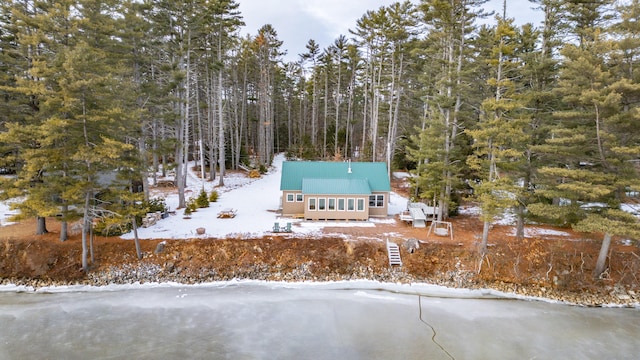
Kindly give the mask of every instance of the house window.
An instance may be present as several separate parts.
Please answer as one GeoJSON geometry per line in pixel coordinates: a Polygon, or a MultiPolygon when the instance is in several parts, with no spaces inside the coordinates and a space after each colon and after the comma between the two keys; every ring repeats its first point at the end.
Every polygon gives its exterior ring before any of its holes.
{"type": "Polygon", "coordinates": [[[326,210],[326,199],[324,198],[319,198],[318,201],[318,209],[319,211],[323,211],[326,210]]]}
{"type": "Polygon", "coordinates": [[[347,210],[350,211],[354,211],[355,209],[355,199],[351,198],[350,197],[347,201],[347,210]]]}
{"type": "Polygon", "coordinates": [[[297,194],[296,195],[296,202],[302,202],[303,200],[303,194],[299,194],[301,193],[297,194]]]}
{"type": "Polygon", "coordinates": [[[345,209],[345,200],[344,198],[340,198],[339,200],[338,198],[338,211],[344,211],[345,209]]]}
{"type": "Polygon", "coordinates": [[[309,198],[308,209],[310,211],[316,211],[316,199],[314,198],[309,198]]]}
{"type": "Polygon", "coordinates": [[[294,194],[289,193],[290,194],[287,194],[286,198],[287,200],[285,201],[289,202],[293,202],[294,200],[294,194]]]}
{"type": "Polygon", "coordinates": [[[365,199],[361,198],[360,198],[358,199],[357,200],[357,211],[364,211],[365,209],[365,199]]]}
{"type": "Polygon", "coordinates": [[[329,198],[328,201],[328,210],[331,211],[335,211],[336,209],[336,199],[334,198],[329,198]]]}
{"type": "Polygon", "coordinates": [[[377,195],[370,195],[369,198],[369,207],[384,207],[384,196],[383,194],[379,194],[377,195]]]}

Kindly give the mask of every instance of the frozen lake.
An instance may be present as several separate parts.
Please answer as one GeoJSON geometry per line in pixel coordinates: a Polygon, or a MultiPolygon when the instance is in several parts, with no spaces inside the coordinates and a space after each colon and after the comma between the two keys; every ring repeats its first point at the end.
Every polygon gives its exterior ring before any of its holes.
{"type": "Polygon", "coordinates": [[[341,359],[637,359],[640,353],[640,309],[584,308],[542,302],[500,299],[477,292],[466,292],[430,287],[417,287],[371,283],[346,283],[307,285],[242,282],[193,286],[166,285],[94,288],[55,288],[37,292],[19,292],[6,287],[0,291],[0,359],[341,359]]]}

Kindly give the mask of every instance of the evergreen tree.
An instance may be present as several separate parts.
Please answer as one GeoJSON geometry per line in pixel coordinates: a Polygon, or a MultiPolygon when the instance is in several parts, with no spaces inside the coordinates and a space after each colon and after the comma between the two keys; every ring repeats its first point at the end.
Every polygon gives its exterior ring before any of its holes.
{"type": "MultiPolygon", "coordinates": [[[[414,139],[417,148],[412,157],[417,164],[417,172],[416,194],[419,198],[437,202],[439,211],[438,218],[442,220],[449,216],[449,210],[453,205],[452,192],[461,185],[458,175],[463,172],[465,148],[463,132],[475,118],[469,107],[478,101],[472,99],[470,84],[479,82],[478,78],[472,78],[469,70],[475,56],[472,46],[468,46],[473,35],[475,21],[486,16],[480,8],[487,0],[471,1],[440,1],[424,0],[419,4],[422,15],[422,20],[428,31],[423,50],[419,52],[424,59],[422,65],[424,69],[420,80],[424,87],[424,119],[419,137],[414,139]]],[[[475,74],[486,73],[478,70],[475,74]]]]}
{"type": "MultiPolygon", "coordinates": [[[[121,97],[128,83],[122,76],[122,63],[115,50],[118,45],[114,15],[118,2],[97,2],[88,0],[76,3],[70,2],[39,6],[37,14],[30,13],[28,7],[16,8],[16,24],[19,37],[32,56],[31,66],[27,76],[18,79],[17,92],[36,98],[37,109],[26,125],[15,123],[9,125],[7,135],[20,149],[19,157],[23,165],[13,186],[26,197],[24,201],[17,204],[22,217],[36,216],[41,218],[61,214],[63,222],[80,216],[84,218],[83,247],[83,269],[88,269],[86,238],[91,221],[90,201],[96,192],[111,185],[111,181],[105,182],[104,173],[114,171],[123,164],[120,157],[123,152],[131,151],[131,147],[123,142],[128,118],[127,104],[121,97]],[[82,214],[72,211],[72,206],[83,210],[82,214]]],[[[65,240],[66,232],[64,226],[60,238],[65,240]]]]}
{"type": "MultiPolygon", "coordinates": [[[[603,233],[604,237],[594,272],[594,277],[600,277],[606,269],[606,261],[612,236],[624,234],[637,234],[637,220],[619,211],[625,189],[637,183],[637,171],[628,160],[631,154],[623,150],[629,137],[624,134],[628,118],[623,102],[623,89],[632,90],[624,86],[626,80],[617,81],[608,61],[615,52],[615,44],[604,37],[599,8],[586,3],[582,11],[576,12],[584,16],[575,20],[578,25],[575,31],[581,40],[578,44],[567,44],[561,51],[564,61],[556,93],[564,102],[566,109],[555,113],[558,123],[545,144],[538,148],[544,153],[549,165],[539,169],[542,185],[535,192],[545,200],[528,207],[533,214],[550,218],[562,224],[571,225],[579,231],[603,233]]],[[[631,95],[633,91],[625,93],[631,95]]]]}
{"type": "Polygon", "coordinates": [[[549,129],[554,126],[553,112],[560,108],[560,102],[553,90],[557,86],[558,68],[558,52],[562,43],[560,38],[565,23],[561,19],[562,2],[557,0],[537,0],[532,2],[540,3],[540,9],[544,14],[543,26],[539,30],[528,24],[523,26],[517,52],[522,64],[520,71],[522,75],[518,84],[521,89],[523,105],[529,119],[529,124],[523,128],[529,139],[526,151],[526,159],[519,170],[522,175],[522,189],[518,194],[518,203],[515,209],[517,217],[516,236],[519,240],[524,238],[524,222],[527,215],[526,208],[529,204],[537,201],[533,190],[537,185],[537,169],[544,165],[540,156],[534,149],[545,141],[549,133],[549,129]]]}
{"type": "Polygon", "coordinates": [[[522,105],[514,80],[519,64],[514,53],[517,41],[517,33],[510,19],[498,17],[498,24],[495,31],[495,45],[490,63],[492,67],[492,76],[488,83],[494,91],[493,96],[485,99],[482,104],[480,122],[477,129],[467,130],[474,140],[475,152],[468,159],[467,163],[479,176],[479,183],[474,185],[474,195],[479,202],[482,210],[483,230],[480,250],[483,256],[487,251],[488,235],[493,219],[507,209],[517,205],[517,194],[523,189],[518,185],[520,177],[517,167],[525,160],[524,148],[528,139],[523,130],[527,121],[519,111],[522,105]]]}
{"type": "Polygon", "coordinates": [[[258,148],[257,152],[259,164],[263,166],[267,166],[271,163],[274,147],[273,137],[274,133],[273,91],[274,79],[274,69],[282,54],[280,50],[282,42],[277,39],[277,34],[273,27],[267,25],[262,27],[254,41],[254,45],[258,56],[260,75],[258,86],[259,124],[258,125],[258,148]]]}
{"type": "Polygon", "coordinates": [[[360,80],[363,87],[362,135],[361,150],[359,156],[364,160],[379,161],[380,150],[378,146],[381,104],[385,87],[383,76],[386,76],[389,56],[389,40],[384,35],[384,31],[388,28],[389,20],[386,7],[382,7],[375,11],[369,11],[357,21],[356,29],[351,31],[356,37],[355,42],[363,49],[365,68],[360,80]]]}
{"type": "Polygon", "coordinates": [[[312,101],[311,114],[311,128],[310,130],[311,144],[314,148],[314,151],[316,151],[315,147],[317,146],[318,108],[318,88],[317,63],[319,58],[320,50],[316,40],[310,39],[306,45],[307,52],[301,55],[302,61],[304,62],[311,61],[312,76],[311,80],[312,82],[311,97],[312,101]]]}
{"type": "MultiPolygon", "coordinates": [[[[0,135],[8,130],[7,125],[11,123],[16,124],[25,124],[26,120],[31,116],[34,110],[28,96],[15,91],[20,76],[28,70],[29,64],[25,47],[20,45],[17,36],[17,30],[14,16],[12,15],[13,1],[7,1],[0,4],[0,135]]],[[[19,162],[19,147],[12,143],[11,138],[4,141],[0,140],[0,168],[2,172],[13,173],[18,170],[19,162]]],[[[0,188],[8,188],[11,184],[6,184],[0,188]]]]}

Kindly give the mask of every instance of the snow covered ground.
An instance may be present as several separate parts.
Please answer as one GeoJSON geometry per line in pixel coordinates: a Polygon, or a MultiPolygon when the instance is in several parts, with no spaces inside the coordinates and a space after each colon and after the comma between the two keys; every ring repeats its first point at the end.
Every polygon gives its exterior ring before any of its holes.
{"type": "Polygon", "coordinates": [[[8,201],[0,201],[0,227],[12,224],[14,224],[7,219],[12,216],[17,214],[17,210],[11,210],[10,207],[10,202],[8,201]]]}
{"type": "MultiPolygon", "coordinates": [[[[278,211],[280,204],[280,181],[282,164],[285,159],[284,155],[280,154],[275,157],[272,165],[267,174],[258,179],[251,179],[241,173],[232,173],[224,178],[225,186],[215,188],[219,195],[218,201],[210,204],[210,208],[202,208],[193,213],[190,219],[183,219],[183,209],[177,211],[177,215],[161,220],[151,227],[138,229],[139,238],[162,238],[175,239],[205,237],[237,237],[244,238],[260,236],[270,233],[275,221],[284,224],[291,221],[293,233],[311,235],[320,233],[324,227],[329,226],[335,227],[346,226],[363,226],[374,227],[377,220],[362,222],[302,221],[298,219],[280,218],[278,211]],[[237,213],[236,217],[228,219],[216,218],[219,211],[230,208],[234,209],[237,213]],[[196,234],[196,229],[202,227],[207,231],[202,235],[196,234]]],[[[196,197],[203,187],[208,193],[213,190],[218,181],[204,183],[194,174],[190,172],[187,186],[188,196],[196,197]]],[[[401,212],[406,206],[407,200],[399,195],[392,193],[389,206],[389,214],[394,215],[401,212]]],[[[171,194],[164,199],[171,210],[175,210],[178,204],[177,194],[171,194]]],[[[134,234],[130,233],[121,236],[126,239],[132,239],[134,234]]]]}

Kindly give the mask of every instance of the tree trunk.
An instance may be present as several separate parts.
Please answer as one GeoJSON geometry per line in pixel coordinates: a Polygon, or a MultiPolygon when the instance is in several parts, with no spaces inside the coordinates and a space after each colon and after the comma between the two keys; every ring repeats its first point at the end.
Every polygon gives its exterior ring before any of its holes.
{"type": "Polygon", "coordinates": [[[46,227],[46,218],[44,217],[37,217],[36,234],[37,235],[42,235],[48,233],[48,231],[46,227]]]}
{"type": "Polygon", "coordinates": [[[215,97],[214,80],[215,80],[213,76],[211,76],[210,79],[207,92],[208,92],[207,99],[209,104],[207,113],[208,143],[209,176],[210,181],[214,181],[216,178],[216,173],[217,169],[216,164],[215,148],[214,146],[216,133],[215,128],[215,106],[216,102],[214,98],[215,97]]]}
{"type": "MultiPolygon", "coordinates": [[[[218,126],[219,124],[218,133],[218,147],[219,181],[218,186],[224,186],[224,179],[226,167],[225,136],[224,118],[223,105],[223,83],[222,70],[218,70],[217,97],[218,95],[218,126]]],[[[219,61],[222,61],[221,55],[219,55],[219,61]]],[[[219,48],[219,52],[222,50],[219,48]]]]}
{"type": "Polygon", "coordinates": [[[379,116],[381,95],[379,93],[381,84],[382,70],[382,64],[380,64],[378,69],[374,73],[372,90],[373,90],[372,100],[371,127],[370,125],[371,132],[372,152],[371,161],[378,161],[377,143],[378,137],[379,116]]]}
{"type": "Polygon", "coordinates": [[[349,145],[353,142],[352,137],[351,133],[350,135],[351,121],[353,114],[354,97],[353,95],[354,91],[355,77],[356,72],[353,70],[349,86],[348,97],[347,117],[346,122],[346,133],[344,145],[344,150],[343,148],[345,158],[351,158],[351,153],[350,149],[354,147],[349,145]]]}
{"type": "Polygon", "coordinates": [[[516,226],[516,239],[519,240],[523,240],[525,236],[524,229],[524,214],[525,206],[521,204],[519,204],[516,208],[517,219],[516,226]]]}
{"type": "Polygon", "coordinates": [[[139,260],[143,258],[142,254],[139,237],[138,238],[138,233],[137,222],[135,216],[133,216],[132,223],[134,235],[134,239],[136,250],[137,257],[139,260]]]}
{"type": "Polygon", "coordinates": [[[83,217],[82,238],[82,267],[83,271],[88,272],[89,269],[88,264],[88,255],[87,236],[90,224],[89,221],[89,212],[90,198],[90,194],[88,191],[85,195],[84,213],[83,217]]]}
{"type": "Polygon", "coordinates": [[[395,152],[397,137],[397,133],[400,111],[400,106],[402,94],[402,85],[401,85],[403,69],[403,55],[401,53],[396,66],[395,56],[392,61],[391,70],[390,98],[389,101],[389,121],[387,133],[387,153],[389,176],[391,173],[391,163],[395,152]]]}
{"type": "Polygon", "coordinates": [[[186,205],[185,193],[188,167],[190,136],[189,131],[191,101],[191,82],[192,78],[191,65],[191,33],[188,31],[187,39],[186,58],[180,61],[180,67],[185,67],[184,89],[177,95],[183,101],[177,105],[179,109],[179,120],[176,129],[176,137],[177,141],[176,150],[176,182],[178,189],[178,208],[184,208],[186,205]]]}
{"type": "Polygon", "coordinates": [[[488,239],[489,231],[491,226],[491,222],[487,221],[484,221],[483,225],[483,229],[482,238],[480,246],[480,253],[483,257],[487,252],[488,244],[488,239]]]}
{"type": "Polygon", "coordinates": [[[599,254],[593,274],[595,278],[600,278],[606,269],[606,264],[610,246],[612,237],[611,233],[606,233],[604,236],[603,242],[600,249],[599,254]]]}
{"type": "Polygon", "coordinates": [[[200,170],[200,175],[203,188],[206,181],[207,175],[205,169],[205,154],[204,150],[205,142],[205,138],[204,131],[202,123],[202,112],[200,102],[199,86],[196,83],[195,90],[195,101],[196,115],[197,137],[198,155],[200,170]]]}
{"type": "Polygon", "coordinates": [[[59,236],[59,240],[62,242],[66,241],[68,238],[68,222],[66,221],[62,221],[61,224],[61,228],[59,236]]]}
{"type": "Polygon", "coordinates": [[[94,233],[92,223],[89,230],[90,231],[89,236],[89,244],[90,258],[90,262],[93,264],[95,262],[94,253],[94,243],[95,235],[94,233]]]}
{"type": "Polygon", "coordinates": [[[325,97],[324,104],[323,127],[323,147],[322,151],[323,159],[327,159],[327,127],[328,107],[328,100],[329,96],[328,91],[329,91],[328,82],[329,81],[328,76],[328,71],[325,71],[325,76],[324,99],[325,97]]]}
{"type": "Polygon", "coordinates": [[[335,103],[335,118],[334,141],[334,156],[336,156],[340,153],[338,152],[339,148],[339,118],[340,114],[341,90],[341,57],[338,57],[338,72],[336,88],[335,103]]]}
{"type": "Polygon", "coordinates": [[[154,118],[152,121],[152,147],[153,151],[152,156],[153,170],[153,185],[156,186],[157,184],[157,174],[159,170],[159,164],[160,160],[158,154],[158,121],[154,118]]]}
{"type": "MultiPolygon", "coordinates": [[[[146,148],[144,136],[140,136],[138,144],[140,153],[140,157],[142,164],[140,175],[143,188],[144,201],[148,201],[150,197],[150,192],[148,178],[148,174],[147,169],[148,169],[146,148]]],[[[155,172],[153,178],[156,179],[155,172]]]]}
{"type": "MultiPolygon", "coordinates": [[[[312,80],[313,82],[312,108],[311,120],[311,140],[314,151],[316,151],[317,139],[317,128],[318,116],[317,111],[318,103],[317,105],[318,100],[317,91],[317,83],[318,79],[317,76],[313,76],[312,80]]],[[[315,72],[316,67],[314,59],[313,71],[315,72]]]]}

